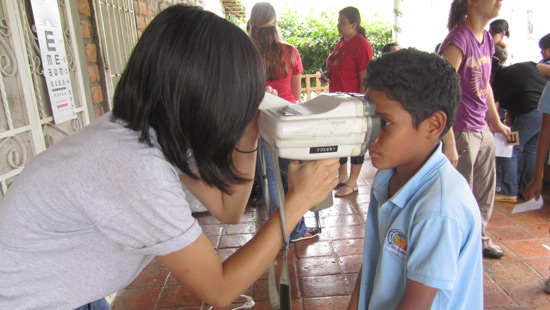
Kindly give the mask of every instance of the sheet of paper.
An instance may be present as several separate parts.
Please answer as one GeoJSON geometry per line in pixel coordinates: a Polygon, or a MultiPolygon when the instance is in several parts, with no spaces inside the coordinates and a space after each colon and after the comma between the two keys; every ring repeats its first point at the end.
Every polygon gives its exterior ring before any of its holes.
{"type": "Polygon", "coordinates": [[[507,141],[505,136],[499,133],[495,133],[494,139],[495,147],[495,156],[500,157],[512,158],[513,147],[513,145],[507,145],[507,141]]]}
{"type": "Polygon", "coordinates": [[[517,213],[535,210],[538,210],[542,208],[544,203],[542,197],[537,201],[534,197],[530,200],[523,203],[517,204],[514,208],[512,212],[512,214],[517,213]]]}
{"type": "Polygon", "coordinates": [[[291,103],[279,97],[266,92],[264,98],[260,104],[259,109],[260,111],[273,108],[280,108],[288,106],[291,103]]]}

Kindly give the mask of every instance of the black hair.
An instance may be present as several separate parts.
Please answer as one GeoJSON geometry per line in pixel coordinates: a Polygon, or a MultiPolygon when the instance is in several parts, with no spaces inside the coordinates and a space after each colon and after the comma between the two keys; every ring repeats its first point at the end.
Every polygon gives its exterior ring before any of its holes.
{"type": "Polygon", "coordinates": [[[508,37],[510,36],[509,27],[508,23],[506,20],[502,19],[497,19],[499,20],[494,20],[494,21],[490,23],[490,30],[494,33],[500,33],[505,32],[505,36],[508,37]]]}
{"type": "Polygon", "coordinates": [[[396,43],[389,43],[385,45],[384,46],[382,49],[382,54],[388,53],[391,52],[391,47],[396,46],[394,47],[398,47],[398,44],[396,43]]]}
{"type": "Polygon", "coordinates": [[[148,131],[153,128],[163,154],[169,162],[191,177],[196,179],[189,166],[187,150],[191,148],[201,179],[229,194],[229,183],[241,183],[247,181],[235,169],[232,159],[233,150],[243,132],[253,118],[264,95],[265,77],[260,57],[253,43],[243,31],[230,22],[198,7],[182,5],[174,5],[164,10],[155,17],[143,33],[132,53],[115,91],[113,115],[127,122],[126,126],[140,133],[140,141],[153,146],[153,138],[148,131]]]}
{"type": "Polygon", "coordinates": [[[367,74],[365,78],[365,87],[380,91],[385,91],[388,98],[400,102],[405,110],[411,114],[414,125],[417,129],[420,123],[437,111],[443,111],[447,117],[447,122],[441,136],[445,134],[453,124],[461,95],[460,80],[456,71],[446,59],[434,53],[429,53],[410,48],[405,48],[392,53],[385,54],[379,58],[370,62],[367,68],[367,74]]]}
{"type": "Polygon", "coordinates": [[[550,33],[542,37],[539,41],[539,45],[540,49],[545,49],[550,48],[550,33]]]}
{"type": "Polygon", "coordinates": [[[346,16],[350,23],[357,23],[357,32],[361,35],[366,38],[366,31],[361,25],[361,19],[359,10],[357,8],[349,6],[339,11],[339,14],[342,14],[346,16]]]}

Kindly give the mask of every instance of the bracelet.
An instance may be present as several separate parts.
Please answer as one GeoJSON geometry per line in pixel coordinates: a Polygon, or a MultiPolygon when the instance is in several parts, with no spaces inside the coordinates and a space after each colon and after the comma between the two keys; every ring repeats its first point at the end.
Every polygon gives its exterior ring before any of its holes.
{"type": "Polygon", "coordinates": [[[256,149],[249,151],[242,151],[238,149],[235,147],[234,150],[240,153],[245,153],[245,154],[249,153],[253,153],[257,151],[258,150],[258,146],[256,149]]]}

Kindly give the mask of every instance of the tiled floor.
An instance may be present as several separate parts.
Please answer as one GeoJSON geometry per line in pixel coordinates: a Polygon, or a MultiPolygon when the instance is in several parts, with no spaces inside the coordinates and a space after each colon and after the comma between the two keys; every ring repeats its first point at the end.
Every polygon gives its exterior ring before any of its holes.
{"type": "MultiPolygon", "coordinates": [[[[367,159],[362,170],[359,193],[344,199],[334,199],[333,206],[320,212],[321,218],[322,234],[318,239],[302,241],[291,245],[289,256],[289,272],[292,285],[292,309],[345,309],[361,264],[363,235],[371,181],[376,171],[367,159]]],[[[485,309],[550,309],[550,295],[543,293],[544,280],[550,276],[550,250],[545,246],[550,246],[550,188],[545,188],[545,204],[542,210],[511,214],[514,203],[497,203],[488,229],[495,242],[506,250],[507,254],[502,260],[484,259],[484,271],[485,309]]],[[[154,260],[131,285],[119,293],[112,305],[113,310],[162,309],[210,309],[201,300],[191,295],[170,273],[160,262],[154,260]]],[[[209,214],[195,214],[206,234],[218,251],[220,257],[224,259],[252,237],[266,218],[264,206],[256,208],[248,207],[240,225],[222,225],[209,214]]],[[[244,293],[253,297],[256,303],[255,309],[270,309],[267,291],[267,273],[244,293]]],[[[315,226],[314,213],[308,212],[306,219],[307,226],[315,226]]],[[[237,304],[225,309],[236,308],[237,304]]]]}

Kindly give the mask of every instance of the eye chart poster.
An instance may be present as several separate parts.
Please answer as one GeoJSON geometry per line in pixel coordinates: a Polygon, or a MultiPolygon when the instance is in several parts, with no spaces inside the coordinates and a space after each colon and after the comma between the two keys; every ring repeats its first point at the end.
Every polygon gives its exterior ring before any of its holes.
{"type": "Polygon", "coordinates": [[[76,118],[74,99],[68,67],[68,61],[65,48],[62,28],[57,0],[31,0],[32,9],[35,23],[40,50],[43,68],[50,100],[54,121],[57,125],[70,119],[76,118]]]}

